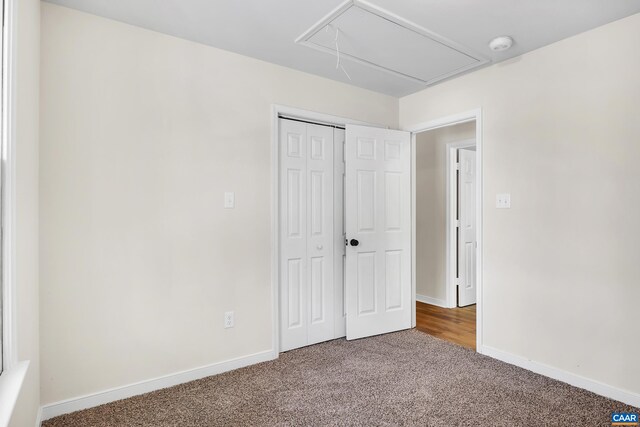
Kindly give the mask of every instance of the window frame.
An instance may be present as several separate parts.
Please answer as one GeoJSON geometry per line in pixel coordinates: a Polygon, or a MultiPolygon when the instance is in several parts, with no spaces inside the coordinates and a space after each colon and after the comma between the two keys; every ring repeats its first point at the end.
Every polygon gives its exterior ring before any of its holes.
{"type": "Polygon", "coordinates": [[[1,72],[0,157],[1,166],[0,199],[0,221],[1,231],[0,252],[1,269],[0,273],[1,311],[2,322],[0,326],[2,331],[2,371],[0,375],[0,427],[6,427],[9,423],[29,366],[29,361],[18,361],[17,341],[17,325],[15,261],[15,221],[16,217],[15,192],[16,102],[16,46],[17,0],[0,0],[0,6],[2,11],[1,44],[1,72]]]}
{"type": "Polygon", "coordinates": [[[2,364],[0,370],[0,376],[13,368],[18,364],[16,339],[16,302],[15,263],[15,235],[14,231],[15,219],[15,155],[15,79],[15,0],[0,0],[2,8],[2,33],[1,37],[2,49],[1,94],[0,153],[0,214],[1,228],[0,235],[1,279],[0,284],[2,291],[1,300],[2,332],[0,346],[2,350],[2,364]]]}

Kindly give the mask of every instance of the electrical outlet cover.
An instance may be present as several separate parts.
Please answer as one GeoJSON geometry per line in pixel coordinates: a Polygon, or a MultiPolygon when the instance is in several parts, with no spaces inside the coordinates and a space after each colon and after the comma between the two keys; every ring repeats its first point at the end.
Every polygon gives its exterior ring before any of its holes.
{"type": "Polygon", "coordinates": [[[225,312],[224,317],[224,328],[230,328],[234,327],[234,312],[232,311],[228,311],[230,312],[225,312]]]}

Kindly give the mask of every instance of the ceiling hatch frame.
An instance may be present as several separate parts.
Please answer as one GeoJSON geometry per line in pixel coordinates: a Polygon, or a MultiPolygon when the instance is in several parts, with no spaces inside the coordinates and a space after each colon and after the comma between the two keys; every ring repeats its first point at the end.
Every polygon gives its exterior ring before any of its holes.
{"type": "Polygon", "coordinates": [[[475,52],[470,49],[380,7],[365,0],[347,0],[313,25],[296,39],[295,43],[336,56],[336,50],[312,42],[311,38],[316,34],[353,7],[359,8],[374,15],[445,46],[471,58],[477,62],[466,65],[440,75],[432,79],[426,80],[398,71],[350,54],[340,51],[340,56],[351,61],[415,82],[429,86],[454,76],[488,64],[492,61],[475,52]]]}

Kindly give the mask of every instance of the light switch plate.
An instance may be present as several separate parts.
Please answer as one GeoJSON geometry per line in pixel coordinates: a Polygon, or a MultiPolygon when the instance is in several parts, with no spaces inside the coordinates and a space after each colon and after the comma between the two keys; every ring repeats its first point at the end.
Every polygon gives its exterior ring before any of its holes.
{"type": "Polygon", "coordinates": [[[225,192],[224,195],[224,208],[227,209],[231,209],[235,207],[235,193],[233,192],[225,192]]]}
{"type": "Polygon", "coordinates": [[[503,193],[501,194],[497,194],[496,197],[496,208],[501,209],[508,209],[511,207],[510,194],[508,193],[503,193]]]}

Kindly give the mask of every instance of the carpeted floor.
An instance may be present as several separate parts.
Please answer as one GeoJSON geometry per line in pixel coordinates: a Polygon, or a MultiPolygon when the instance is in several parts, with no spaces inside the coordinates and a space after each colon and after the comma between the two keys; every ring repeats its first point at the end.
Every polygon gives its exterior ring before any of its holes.
{"type": "Polygon", "coordinates": [[[142,426],[155,427],[182,426],[319,426],[338,425],[361,426],[448,426],[457,425],[480,426],[610,426],[611,411],[638,410],[628,406],[480,355],[471,350],[437,339],[415,330],[410,330],[351,342],[337,340],[285,353],[276,360],[52,419],[42,424],[47,427],[75,426],[90,427],[142,426]]]}

